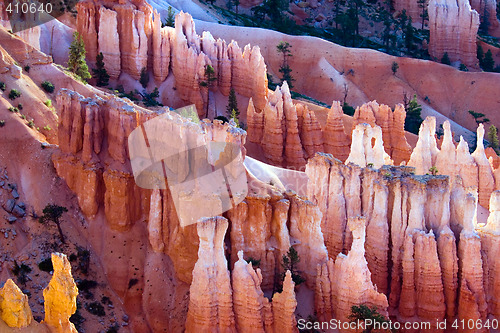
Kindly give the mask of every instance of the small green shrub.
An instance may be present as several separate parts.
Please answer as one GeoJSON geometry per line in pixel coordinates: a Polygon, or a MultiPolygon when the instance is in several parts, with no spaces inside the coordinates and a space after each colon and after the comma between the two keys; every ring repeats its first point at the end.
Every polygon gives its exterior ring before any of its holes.
{"type": "Polygon", "coordinates": [[[47,258],[43,260],[38,264],[39,269],[42,271],[50,273],[50,272],[54,270],[53,265],[51,259],[52,258],[47,258]]]}
{"type": "Polygon", "coordinates": [[[21,110],[23,109],[23,106],[20,102],[18,105],[18,109],[21,110]]]}
{"type": "Polygon", "coordinates": [[[8,109],[10,112],[17,113],[19,112],[19,109],[16,107],[9,107],[8,109]]]}
{"type": "Polygon", "coordinates": [[[17,280],[20,284],[25,285],[28,280],[28,278],[27,274],[31,272],[32,271],[30,267],[24,263],[20,265],[18,265],[17,261],[14,261],[14,266],[12,270],[12,272],[17,278],[17,280]]]}
{"type": "Polygon", "coordinates": [[[85,280],[76,280],[76,283],[79,291],[85,299],[92,299],[94,296],[91,290],[92,289],[96,288],[98,284],[97,281],[84,279],[85,280]]]}
{"type": "Polygon", "coordinates": [[[49,99],[45,101],[44,104],[48,107],[52,107],[52,101],[49,99]]]}
{"type": "Polygon", "coordinates": [[[43,129],[47,131],[51,131],[51,127],[48,125],[44,126],[43,129]]]}
{"type": "Polygon", "coordinates": [[[20,117],[24,120],[26,120],[26,116],[24,114],[20,114],[20,117]]]}
{"type": "Polygon", "coordinates": [[[157,87],[156,86],[152,93],[149,93],[145,92],[142,94],[143,98],[143,102],[146,107],[163,106],[155,99],[159,97],[159,91],[157,87]]]}
{"type": "Polygon", "coordinates": [[[90,264],[90,251],[81,247],[77,247],[77,254],[79,261],[79,265],[78,265],[81,272],[87,276],[88,272],[90,264]]]}
{"type": "Polygon", "coordinates": [[[0,120],[0,127],[4,127],[5,123],[5,120],[0,120]]]}
{"type": "Polygon", "coordinates": [[[93,302],[86,305],[86,307],[87,311],[92,314],[97,316],[102,317],[106,314],[103,306],[98,302],[93,302]]]}
{"type": "Polygon", "coordinates": [[[347,115],[352,116],[354,115],[355,111],[354,107],[350,106],[346,101],[343,105],[343,113],[347,115]]]}
{"type": "Polygon", "coordinates": [[[459,70],[462,71],[467,72],[469,71],[466,65],[462,63],[461,63],[459,67],[459,70]]]}
{"type": "Polygon", "coordinates": [[[24,66],[24,69],[28,74],[30,70],[30,67],[31,66],[28,65],[24,66]]]}
{"type": "Polygon", "coordinates": [[[254,257],[249,257],[247,260],[247,262],[251,263],[254,268],[260,267],[260,264],[261,260],[259,258],[259,260],[252,258],[254,257]]]}
{"type": "Polygon", "coordinates": [[[141,69],[140,78],[140,82],[143,88],[146,88],[149,82],[149,75],[147,70],[145,67],[141,69]]]}
{"type": "Polygon", "coordinates": [[[21,94],[18,90],[14,89],[12,89],[9,94],[9,99],[13,100],[21,96],[21,94]]]}
{"type": "Polygon", "coordinates": [[[85,279],[83,280],[78,280],[77,282],[77,286],[80,291],[86,291],[91,289],[97,287],[97,282],[93,280],[89,280],[85,279]]]}
{"type": "Polygon", "coordinates": [[[5,83],[0,81],[0,90],[5,91],[6,90],[6,86],[5,83]]]}
{"type": "Polygon", "coordinates": [[[391,66],[391,69],[393,73],[393,75],[395,75],[399,68],[399,64],[397,62],[393,62],[391,66]]]}
{"type": "Polygon", "coordinates": [[[31,128],[34,128],[35,126],[34,121],[32,118],[30,121],[29,120],[27,125],[31,128]]]}
{"type": "Polygon", "coordinates": [[[41,83],[41,87],[48,93],[53,93],[55,89],[54,85],[50,82],[48,81],[44,81],[41,83]]]}
{"type": "Polygon", "coordinates": [[[447,65],[451,65],[451,61],[447,52],[446,51],[441,59],[441,63],[447,65]]]}

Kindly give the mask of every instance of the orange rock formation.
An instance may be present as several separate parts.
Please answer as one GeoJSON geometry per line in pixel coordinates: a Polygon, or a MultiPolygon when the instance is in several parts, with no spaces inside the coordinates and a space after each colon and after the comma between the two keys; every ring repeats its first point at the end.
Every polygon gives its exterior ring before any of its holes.
{"type": "Polygon", "coordinates": [[[440,60],[446,52],[452,62],[459,61],[468,66],[477,67],[478,63],[476,52],[476,38],[479,26],[480,20],[479,14],[472,9],[468,0],[430,0],[428,6],[430,35],[429,48],[429,54],[436,59],[440,60]]]}

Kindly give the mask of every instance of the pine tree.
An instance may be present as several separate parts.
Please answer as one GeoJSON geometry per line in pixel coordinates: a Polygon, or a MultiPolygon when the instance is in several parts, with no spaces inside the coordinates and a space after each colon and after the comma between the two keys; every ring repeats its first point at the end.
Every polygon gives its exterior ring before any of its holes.
{"type": "Polygon", "coordinates": [[[167,16],[166,20],[162,23],[162,27],[168,26],[169,27],[174,27],[175,25],[175,13],[172,7],[168,5],[167,16]]]}
{"type": "Polygon", "coordinates": [[[494,149],[497,154],[498,154],[499,149],[499,145],[500,145],[498,137],[497,128],[493,125],[492,124],[489,128],[489,130],[487,136],[489,142],[489,146],[494,149]]]}
{"type": "Polygon", "coordinates": [[[405,130],[415,134],[419,134],[418,133],[420,126],[423,121],[421,117],[421,109],[422,111],[421,105],[418,105],[416,93],[413,99],[408,103],[408,107],[406,111],[405,130]]]}
{"type": "Polygon", "coordinates": [[[60,219],[63,214],[64,213],[68,211],[65,207],[57,205],[52,204],[48,204],[43,210],[43,215],[39,218],[39,222],[43,224],[48,223],[46,222],[51,222],[55,223],[58,229],[60,239],[62,243],[65,243],[65,239],[60,223],[60,219]]]}
{"type": "Polygon", "coordinates": [[[282,75],[281,82],[282,84],[286,80],[289,86],[291,90],[292,87],[293,89],[293,83],[295,80],[291,74],[292,70],[288,64],[288,58],[293,55],[292,54],[290,49],[292,46],[287,42],[283,42],[283,41],[278,44],[276,48],[279,53],[282,53],[283,59],[282,65],[279,70],[282,75]]]}
{"type": "Polygon", "coordinates": [[[296,250],[292,247],[290,247],[286,255],[283,255],[282,260],[282,267],[284,271],[282,274],[282,281],[283,281],[287,270],[291,272],[292,278],[296,286],[304,282],[305,282],[305,278],[300,275],[297,266],[300,261],[300,258],[296,250]]]}
{"type": "Polygon", "coordinates": [[[413,50],[414,48],[414,43],[413,45],[414,37],[414,29],[412,25],[412,17],[409,17],[408,23],[407,24],[405,28],[405,43],[406,47],[409,52],[413,50]]]}
{"type": "Polygon", "coordinates": [[[428,18],[427,1],[428,0],[417,0],[417,1],[419,8],[421,8],[422,11],[420,15],[421,19],[422,19],[421,24],[421,29],[424,30],[425,24],[425,22],[428,18]]]}
{"type": "Polygon", "coordinates": [[[445,52],[441,60],[441,62],[442,64],[451,65],[451,61],[447,52],[445,52]]]}
{"type": "Polygon", "coordinates": [[[75,31],[73,35],[73,40],[70,46],[69,51],[68,69],[77,75],[86,83],[86,80],[91,78],[87,64],[85,60],[86,51],[82,36],[77,32],[75,31]]]}
{"type": "Polygon", "coordinates": [[[149,74],[146,68],[144,66],[141,70],[140,76],[140,80],[139,80],[143,88],[146,88],[149,82],[149,74]]]}
{"type": "Polygon", "coordinates": [[[365,324],[364,328],[363,333],[369,333],[373,331],[377,325],[376,322],[380,327],[384,323],[389,323],[388,319],[379,313],[378,312],[376,307],[371,307],[371,308],[364,304],[358,306],[354,305],[351,308],[351,313],[348,317],[350,322],[361,323],[365,324]]]}
{"type": "Polygon", "coordinates": [[[491,72],[494,70],[495,64],[491,50],[488,50],[485,55],[484,57],[482,69],[487,72],[491,72]]]}
{"type": "Polygon", "coordinates": [[[479,124],[484,123],[488,123],[490,120],[487,118],[485,118],[486,115],[482,113],[473,111],[474,110],[469,110],[468,113],[472,115],[475,120],[475,121],[479,127],[479,124]]]}
{"type": "Polygon", "coordinates": [[[232,87],[228,98],[228,104],[226,110],[227,115],[229,119],[234,119],[235,123],[239,124],[238,118],[240,114],[238,107],[235,91],[232,87]]]}
{"type": "Polygon", "coordinates": [[[477,56],[479,63],[479,64],[481,68],[483,67],[484,57],[484,51],[481,45],[478,44],[477,47],[477,56]]]}
{"type": "Polygon", "coordinates": [[[393,73],[394,76],[399,68],[399,64],[398,63],[394,61],[391,66],[391,69],[393,73]]]}
{"type": "Polygon", "coordinates": [[[103,59],[104,57],[101,51],[96,57],[96,69],[93,69],[93,73],[97,80],[97,86],[102,86],[100,87],[107,86],[109,83],[109,79],[110,77],[106,70],[104,66],[105,65],[103,59]]]}

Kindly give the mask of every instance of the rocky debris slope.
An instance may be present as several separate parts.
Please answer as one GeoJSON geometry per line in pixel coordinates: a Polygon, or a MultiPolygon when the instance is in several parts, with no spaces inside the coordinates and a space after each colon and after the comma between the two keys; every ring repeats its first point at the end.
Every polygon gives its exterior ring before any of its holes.
{"type": "Polygon", "coordinates": [[[71,274],[71,267],[66,255],[59,253],[53,253],[51,258],[54,269],[54,272],[49,284],[43,291],[45,312],[45,318],[41,325],[33,320],[30,308],[28,302],[28,296],[24,295],[21,291],[10,278],[0,290],[0,317],[8,327],[3,327],[0,322],[0,329],[4,332],[58,332],[62,333],[77,332],[74,326],[69,320],[70,316],[74,314],[76,310],[76,298],[78,294],[78,290],[71,274]]]}
{"type": "Polygon", "coordinates": [[[448,54],[450,60],[453,62],[459,61],[467,66],[475,67],[479,66],[476,54],[476,39],[480,21],[479,13],[472,9],[469,0],[430,0],[428,6],[430,35],[429,46],[429,54],[436,59],[439,60],[443,57],[444,53],[448,54]]]}

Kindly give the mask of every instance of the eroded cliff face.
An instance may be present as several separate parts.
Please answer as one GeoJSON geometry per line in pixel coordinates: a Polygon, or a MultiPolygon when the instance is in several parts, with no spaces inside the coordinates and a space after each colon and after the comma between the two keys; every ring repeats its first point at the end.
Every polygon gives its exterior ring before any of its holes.
{"type": "Polygon", "coordinates": [[[342,108],[339,101],[334,101],[328,112],[326,126],[322,129],[316,117],[316,113],[308,108],[306,104],[292,101],[287,82],[281,87],[277,87],[275,91],[270,93],[265,107],[261,114],[250,102],[247,110],[249,141],[261,145],[267,163],[277,166],[303,170],[306,161],[312,157],[318,152],[326,152],[343,161],[355,162],[362,166],[373,163],[378,168],[385,164],[394,164],[398,165],[409,160],[412,149],[405,139],[404,122],[406,114],[402,105],[398,104],[393,112],[387,105],[380,105],[375,101],[364,104],[355,111],[352,128],[344,128],[342,108]],[[351,146],[360,147],[361,150],[349,151],[351,146]],[[356,127],[367,125],[367,129],[356,129],[356,127]],[[371,139],[376,139],[372,148],[371,139]],[[350,153],[354,155],[349,159],[350,153]]]}
{"type": "Polygon", "coordinates": [[[161,27],[161,16],[145,1],[136,1],[132,3],[100,2],[83,1],[78,3],[77,29],[83,37],[87,50],[87,58],[90,64],[94,64],[97,53],[102,52],[105,58],[105,68],[114,80],[124,72],[138,81],[142,69],[152,68],[153,76],[158,85],[164,82],[171,72],[174,77],[176,92],[182,101],[187,104],[192,103],[196,105],[199,115],[205,117],[208,111],[208,91],[219,91],[227,97],[232,86],[239,95],[252,98],[255,106],[260,111],[264,109],[268,92],[267,85],[266,66],[258,46],[246,45],[242,50],[235,41],[228,43],[220,39],[215,40],[208,30],[200,36],[196,34],[191,15],[181,12],[176,16],[175,27],[161,27]],[[213,66],[215,81],[208,82],[209,88],[206,84],[206,66],[213,66]]]}
{"type": "MultiPolygon", "coordinates": [[[[363,290],[375,290],[388,300],[388,308],[398,310],[400,321],[413,321],[416,316],[423,321],[432,321],[457,318],[470,319],[481,319],[497,310],[498,292],[487,277],[493,280],[496,273],[496,265],[490,262],[492,253],[497,250],[492,241],[498,193],[491,195],[491,218],[485,227],[478,227],[475,221],[477,193],[474,187],[464,187],[461,181],[451,182],[449,176],[416,175],[413,167],[384,167],[379,171],[367,167],[360,172],[353,172],[358,167],[352,164],[345,165],[327,155],[318,154],[308,162],[307,173],[310,178],[308,195],[324,214],[322,228],[330,260],[318,268],[315,299],[316,311],[326,320],[338,316],[337,312],[343,308],[336,305],[339,288],[345,288],[343,280],[337,278],[337,262],[344,262],[346,252],[348,259],[356,241],[356,235],[347,231],[348,221],[360,216],[366,221],[366,237],[363,236],[366,267],[356,271],[369,271],[371,286],[363,290]]],[[[363,283],[348,285],[353,296],[352,290],[363,283]]],[[[348,304],[354,305],[355,301],[350,299],[348,304]]],[[[432,125],[429,121],[422,128],[432,125]]],[[[363,298],[370,294],[365,292],[363,298]]]]}
{"type": "MultiPolygon", "coordinates": [[[[417,168],[387,166],[383,138],[383,127],[360,120],[353,131],[353,145],[346,164],[328,154],[317,153],[307,161],[306,172],[309,179],[306,199],[248,176],[249,190],[244,200],[221,217],[210,218],[195,225],[181,226],[171,193],[165,189],[145,190],[135,185],[128,160],[126,138],[133,128],[158,115],[113,97],[106,99],[85,99],[75,93],[61,90],[57,101],[61,108],[59,131],[62,151],[53,155],[55,168],[77,195],[83,212],[91,219],[103,211],[109,228],[123,234],[137,227],[137,221],[146,220],[149,245],[146,256],[169,255],[176,279],[191,285],[191,299],[186,329],[192,331],[210,327],[224,331],[242,331],[248,326],[262,331],[295,329],[293,314],[296,302],[291,279],[285,278],[283,294],[275,294],[272,302],[263,296],[282,276],[281,258],[293,245],[301,258],[298,268],[305,279],[305,287],[315,291],[315,310],[324,318],[347,318],[351,306],[364,302],[377,306],[381,312],[397,310],[400,320],[419,320],[431,321],[458,318],[481,318],[498,312],[497,266],[492,258],[496,256],[498,237],[494,223],[498,205],[498,192],[491,194],[491,221],[485,227],[477,226],[475,216],[479,175],[473,186],[464,186],[470,179],[470,169],[461,171],[459,164],[469,161],[486,166],[480,145],[474,157],[466,151],[463,141],[455,150],[448,124],[440,151],[434,138],[435,121],[429,117],[422,126],[418,143],[409,162],[417,168]],[[414,175],[438,164],[453,176],[414,175]],[[260,261],[258,270],[246,263],[250,259],[260,261]],[[360,281],[354,286],[348,283],[352,278],[360,281]],[[473,270],[460,268],[470,264],[473,270]],[[200,304],[212,304],[208,309],[200,304]],[[338,273],[346,278],[337,279],[338,273]]],[[[172,114],[172,130],[179,134],[185,126],[197,127],[194,138],[205,144],[211,141],[232,142],[243,148],[246,134],[228,124],[205,121],[196,126],[172,114]]],[[[147,318],[149,327],[170,327],[167,308],[149,313],[147,318]]],[[[275,105],[294,105],[282,95],[288,91],[278,88],[270,97],[278,99],[275,105]]],[[[154,309],[154,298],[142,299],[143,309],[154,309]]],[[[289,134],[296,137],[295,131],[284,131],[289,134]]]]}
{"type": "Polygon", "coordinates": [[[186,321],[186,332],[210,331],[219,332],[298,332],[294,313],[297,303],[294,290],[295,285],[291,278],[290,272],[286,271],[282,292],[274,294],[271,302],[265,297],[261,287],[263,279],[260,268],[254,269],[251,263],[243,260],[243,251],[238,251],[238,259],[235,263],[230,276],[224,250],[224,239],[228,225],[227,219],[220,217],[201,219],[197,225],[200,242],[198,257],[193,273],[193,282],[190,288],[190,296],[189,308],[186,321]]]}
{"type": "Polygon", "coordinates": [[[52,278],[49,284],[43,291],[44,300],[45,316],[44,322],[54,331],[59,333],[68,332],[77,332],[73,324],[68,320],[76,310],[76,298],[78,294],[78,290],[71,274],[71,266],[65,254],[52,253],[52,261],[54,272],[52,278]]]}
{"type": "Polygon", "coordinates": [[[315,308],[320,320],[325,321],[335,318],[344,321],[349,321],[348,317],[351,313],[351,307],[354,305],[363,304],[376,307],[380,314],[387,316],[387,311],[388,305],[387,298],[384,294],[377,292],[377,288],[373,284],[371,278],[371,274],[365,257],[366,217],[357,216],[349,219],[348,225],[353,235],[352,247],[347,255],[339,254],[335,260],[331,259],[327,263],[317,266],[317,278],[315,296],[315,308]]]}
{"type": "Polygon", "coordinates": [[[496,30],[500,24],[496,14],[497,12],[497,0],[470,0],[471,7],[479,13],[481,22],[488,26],[488,31],[492,32],[496,30]]]}
{"type": "Polygon", "coordinates": [[[199,221],[197,228],[199,239],[198,259],[193,270],[193,278],[190,289],[190,299],[186,322],[186,332],[196,332],[208,329],[220,332],[236,332],[235,327],[234,313],[232,303],[232,296],[229,271],[227,269],[227,262],[224,253],[224,239],[228,225],[227,220],[221,216],[199,221]]]}
{"type": "Polygon", "coordinates": [[[443,56],[447,52],[449,57],[452,62],[459,61],[467,66],[478,67],[478,62],[476,52],[476,38],[480,22],[480,18],[479,13],[472,9],[468,0],[430,0],[428,6],[430,36],[429,45],[429,54],[436,59],[440,60],[443,56]]]}
{"type": "Polygon", "coordinates": [[[494,178],[497,172],[492,163],[491,164],[486,155],[483,142],[484,134],[484,128],[482,124],[479,125],[477,131],[477,143],[476,150],[470,155],[468,145],[462,137],[456,148],[453,142],[449,121],[443,123],[444,135],[440,150],[437,147],[435,132],[435,118],[431,117],[427,117],[422,124],[419,133],[419,138],[416,146],[411,155],[408,165],[415,167],[416,174],[425,174],[432,173],[448,175],[450,178],[450,184],[454,186],[457,175],[461,178],[460,183],[467,188],[474,188],[478,191],[479,199],[479,204],[488,209],[491,193],[498,187],[498,177],[494,178]]]}
{"type": "Polygon", "coordinates": [[[33,320],[33,317],[28,302],[28,296],[23,294],[17,285],[10,279],[8,279],[0,291],[0,317],[9,327],[22,328],[29,326],[33,320]]]}
{"type": "MultiPolygon", "coordinates": [[[[136,127],[158,115],[117,98],[101,99],[86,99],[77,93],[62,89],[57,95],[57,104],[60,109],[59,128],[59,136],[64,143],[60,147],[60,152],[55,153],[52,158],[57,172],[77,195],[81,210],[87,218],[94,219],[99,211],[103,208],[108,228],[117,231],[127,231],[133,229],[136,223],[142,219],[153,221],[148,227],[150,243],[154,251],[169,254],[174,263],[177,276],[186,283],[190,283],[192,270],[197,257],[197,245],[196,229],[193,225],[181,226],[170,191],[165,189],[151,191],[137,186],[132,171],[127,144],[128,136],[136,127]]],[[[193,131],[194,124],[174,113],[169,113],[169,118],[163,123],[180,136],[193,136],[201,146],[211,141],[230,142],[241,148],[243,153],[239,158],[244,158],[244,148],[245,136],[244,132],[220,121],[204,122],[193,131]]],[[[189,170],[188,158],[194,158],[187,150],[181,153],[187,158],[182,165],[178,165],[179,170],[189,170]]],[[[240,172],[228,167],[229,175],[240,172]]],[[[195,182],[197,187],[202,185],[203,178],[195,182]]],[[[147,148],[142,153],[149,157],[147,148]]],[[[156,137],[151,135],[151,141],[156,137]]]]}

